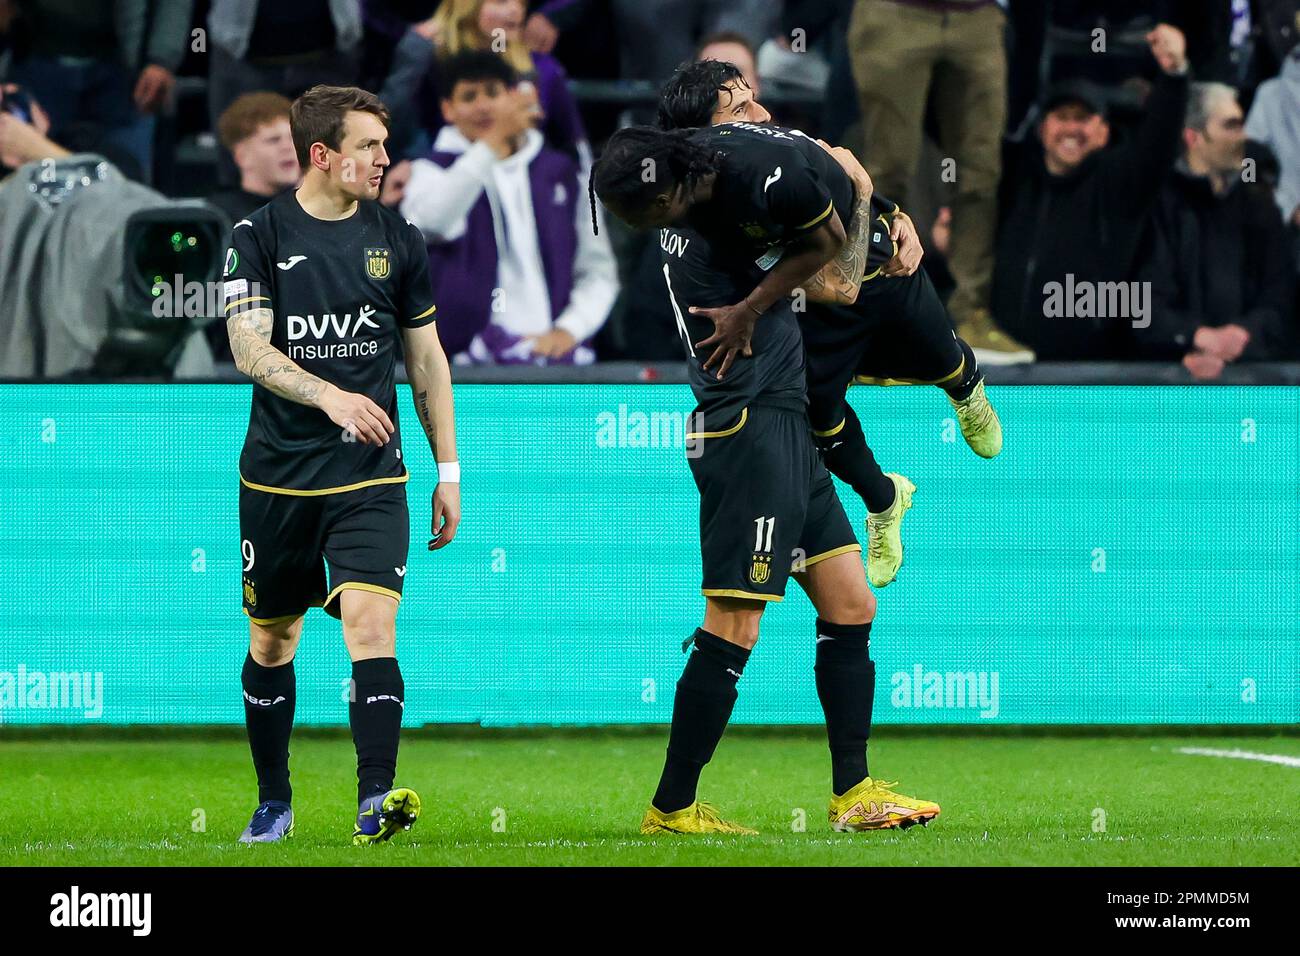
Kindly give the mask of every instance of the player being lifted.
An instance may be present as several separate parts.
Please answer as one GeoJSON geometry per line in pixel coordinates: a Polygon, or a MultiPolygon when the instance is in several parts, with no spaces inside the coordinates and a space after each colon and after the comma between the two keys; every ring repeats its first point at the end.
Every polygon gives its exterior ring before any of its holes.
{"type": "MultiPolygon", "coordinates": [[[[810,286],[808,307],[799,317],[808,358],[809,417],[829,470],[856,490],[868,507],[868,577],[878,588],[893,580],[903,560],[900,524],[915,488],[904,476],[884,473],[867,444],[859,420],[844,396],[851,382],[882,384],[936,384],[947,393],[967,443],[981,458],[995,457],[1003,445],[1000,423],[985,393],[983,378],[971,347],[956,336],[944,306],[925,272],[918,270],[922,249],[909,217],[895,204],[869,191],[871,214],[851,221],[844,177],[822,177],[814,161],[811,177],[792,177],[791,162],[802,169],[806,163],[775,145],[798,131],[773,131],[765,140],[743,124],[768,125],[771,120],[734,64],[708,59],[681,66],[663,89],[659,106],[659,124],[664,130],[742,124],[702,134],[696,141],[725,150],[725,190],[692,215],[701,219],[723,213],[722,226],[740,226],[756,243],[782,242],[782,231],[820,213],[831,199],[849,235],[843,255],[858,268],[856,248],[865,249],[864,278],[853,299],[849,282],[838,295],[820,298],[810,286]],[[796,205],[786,223],[774,221],[792,201],[796,205]],[[752,204],[761,210],[756,216],[740,211],[752,204]]],[[[793,144],[816,161],[807,144],[796,139],[793,144]]],[[[740,313],[747,322],[752,311],[740,313]]]]}
{"type": "Polygon", "coordinates": [[[832,761],[831,826],[837,830],[868,830],[925,823],[939,814],[938,804],[903,796],[868,775],[867,752],[876,677],[868,642],[877,604],[865,580],[859,547],[809,429],[802,341],[789,293],[832,260],[844,241],[844,231],[833,209],[795,239],[754,292],[751,261],[734,243],[716,242],[699,230],[671,227],[688,212],[686,197],[706,197],[717,187],[719,168],[715,151],[691,142],[690,134],[635,127],[616,132],[593,171],[592,189],[610,211],[635,229],[659,226],[667,289],[688,356],[691,385],[698,403],[689,440],[699,443],[690,464],[700,495],[700,535],[705,618],[688,643],[695,645],[676,688],[666,764],[640,829],[645,833],[754,833],[726,820],[696,796],[699,779],[723,734],[737,697],[737,683],[758,637],[761,616],[768,602],[780,601],[792,573],[816,607],[816,689],[825,714],[832,761]],[[767,314],[754,330],[752,354],[728,358],[725,378],[708,370],[710,321],[687,303],[724,307],[747,295],[767,314]]]}
{"type": "Polygon", "coordinates": [[[353,669],[349,718],[356,749],[359,807],[353,839],[357,845],[385,841],[420,815],[419,797],[410,789],[393,787],[405,690],[395,654],[395,619],[406,570],[410,530],[395,386],[396,358],[403,353],[418,417],[438,461],[439,481],[433,494],[431,551],[450,543],[459,523],[460,501],[450,369],[437,336],[425,246],[418,229],[375,201],[386,166],[387,111],[373,94],[357,88],[316,86],[291,106],[292,137],[306,176],[298,190],[283,194],[235,225],[225,267],[226,322],[237,367],[254,381],[250,421],[239,464],[244,609],[250,620],[250,645],[242,676],[246,722],[261,801],[240,842],[275,842],[293,833],[288,753],[295,703],[294,657],[307,607],[319,607],[340,620],[353,669]]]}

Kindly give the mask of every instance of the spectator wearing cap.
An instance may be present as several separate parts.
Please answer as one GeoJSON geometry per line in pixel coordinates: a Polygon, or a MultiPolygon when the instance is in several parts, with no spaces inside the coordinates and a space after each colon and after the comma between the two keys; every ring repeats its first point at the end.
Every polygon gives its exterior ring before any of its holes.
{"type": "Polygon", "coordinates": [[[302,177],[290,129],[290,101],[276,92],[247,93],[236,99],[220,117],[217,125],[221,143],[231,154],[240,174],[239,186],[210,196],[208,201],[222,209],[233,223],[245,218],[284,190],[295,186],[302,177]]]}
{"type": "Polygon", "coordinates": [[[1226,364],[1238,361],[1291,359],[1296,356],[1295,287],[1289,236],[1267,186],[1243,174],[1245,136],[1242,111],[1234,88],[1218,83],[1192,84],[1182,138],[1184,151],[1161,193],[1152,216],[1151,251],[1141,277],[1151,283],[1151,325],[1132,333],[1143,356],[1179,359],[1196,378],[1218,378],[1226,364]]]}
{"type": "Polygon", "coordinates": [[[1111,147],[1104,99],[1096,87],[1078,82],[1052,88],[1045,102],[1036,143],[1027,141],[1017,162],[1004,179],[1004,212],[998,230],[992,300],[997,322],[1036,351],[1039,360],[1101,360],[1127,357],[1129,345],[1120,319],[1048,317],[1044,312],[1047,284],[1122,281],[1130,279],[1139,241],[1161,185],[1179,155],[1188,84],[1184,37],[1177,29],[1161,23],[1148,34],[1147,40],[1161,70],[1147,101],[1145,119],[1126,143],[1111,147]]]}
{"type": "Polygon", "coordinates": [[[408,171],[394,169],[395,179],[383,198],[422,231],[428,244],[431,280],[440,311],[439,334],[447,352],[462,364],[588,364],[595,359],[588,342],[604,324],[618,291],[616,265],[606,236],[593,234],[584,181],[575,159],[547,145],[536,127],[537,97],[502,58],[487,51],[468,50],[444,62],[446,96],[441,104],[445,121],[429,158],[411,161],[408,171]]]}
{"type": "Polygon", "coordinates": [[[168,101],[175,83],[174,73],[187,51],[193,0],[115,0],[111,2],[79,3],[68,0],[23,0],[17,20],[8,26],[14,35],[14,64],[9,78],[41,102],[48,116],[53,137],[91,151],[126,157],[136,168],[123,170],[147,183],[151,180],[155,117],[168,101]]]}

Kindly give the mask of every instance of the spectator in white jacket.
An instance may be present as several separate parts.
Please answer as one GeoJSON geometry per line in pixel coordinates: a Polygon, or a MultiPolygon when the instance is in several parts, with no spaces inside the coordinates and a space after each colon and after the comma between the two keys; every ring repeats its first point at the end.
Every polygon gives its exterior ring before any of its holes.
{"type": "Polygon", "coordinates": [[[431,277],[440,317],[439,332],[446,349],[460,364],[588,364],[596,358],[589,342],[606,320],[618,290],[616,263],[605,235],[594,235],[577,161],[545,144],[537,125],[537,98],[529,85],[517,83],[515,71],[503,58],[487,51],[464,51],[443,62],[446,94],[441,106],[447,125],[440,130],[429,158],[397,165],[389,174],[384,199],[421,230],[429,246],[431,277]]]}

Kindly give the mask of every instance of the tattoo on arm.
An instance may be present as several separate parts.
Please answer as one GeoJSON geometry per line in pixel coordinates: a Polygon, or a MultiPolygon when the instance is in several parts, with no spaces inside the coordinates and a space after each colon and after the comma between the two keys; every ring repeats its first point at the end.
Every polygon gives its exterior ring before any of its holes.
{"type": "Polygon", "coordinates": [[[424,389],[416,393],[414,397],[418,417],[427,437],[436,461],[437,459],[437,446],[434,422],[428,405],[428,390],[424,389]]]}
{"type": "Polygon", "coordinates": [[[237,367],[254,381],[282,397],[301,404],[315,406],[327,383],[297,366],[270,343],[274,315],[270,309],[262,308],[236,314],[226,321],[231,348],[237,367]]]}
{"type": "Polygon", "coordinates": [[[847,229],[846,239],[839,253],[803,286],[807,297],[815,301],[849,304],[853,302],[866,270],[866,264],[872,226],[870,197],[857,201],[847,229]]]}
{"type": "Polygon", "coordinates": [[[404,330],[403,341],[407,372],[416,413],[436,460],[454,461],[456,457],[457,448],[450,366],[433,328],[404,330]]]}

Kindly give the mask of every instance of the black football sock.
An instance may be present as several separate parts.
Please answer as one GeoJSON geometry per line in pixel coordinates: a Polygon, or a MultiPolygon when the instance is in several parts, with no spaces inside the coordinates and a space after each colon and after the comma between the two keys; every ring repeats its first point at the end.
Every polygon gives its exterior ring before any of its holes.
{"type": "Polygon", "coordinates": [[[354,696],[349,706],[349,718],[357,756],[358,800],[391,790],[395,776],[404,697],[404,684],[396,658],[375,658],[352,662],[354,696]]]}
{"type": "Polygon", "coordinates": [[[867,444],[860,422],[852,408],[844,403],[844,423],[834,435],[815,436],[815,442],[822,451],[826,467],[834,475],[850,485],[866,504],[869,511],[879,513],[890,509],[896,497],[896,489],[893,483],[884,473],[867,444]]]}
{"type": "Polygon", "coordinates": [[[961,349],[964,360],[960,375],[955,383],[944,388],[947,394],[955,400],[963,400],[969,397],[974,388],[982,378],[982,372],[979,367],[978,361],[971,348],[964,340],[958,338],[957,342],[961,349]]]}
{"type": "Polygon", "coordinates": [[[241,676],[244,698],[245,721],[259,788],[259,803],[274,800],[291,803],[292,793],[289,778],[289,743],[293,724],[296,698],[294,665],[292,660],[281,665],[268,667],[258,664],[249,653],[246,658],[241,676]]]}
{"type": "Polygon", "coordinates": [[[833,792],[839,796],[868,777],[867,744],[871,725],[875,683],[875,666],[869,655],[870,623],[855,625],[837,625],[818,618],[816,623],[817,633],[815,671],[817,693],[825,715],[833,775],[833,792]]]}
{"type": "Polygon", "coordinates": [[[677,683],[666,763],[652,803],[660,812],[669,813],[685,808],[695,801],[699,778],[703,768],[711,759],[728,723],[737,695],[736,686],[751,651],[697,628],[693,639],[694,646],[682,675],[677,683]]]}

